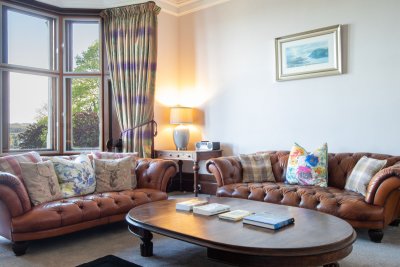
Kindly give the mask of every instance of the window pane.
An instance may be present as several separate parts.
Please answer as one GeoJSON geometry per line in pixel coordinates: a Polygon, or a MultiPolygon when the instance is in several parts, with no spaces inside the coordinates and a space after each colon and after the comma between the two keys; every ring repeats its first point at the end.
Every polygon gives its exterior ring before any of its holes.
{"type": "Polygon", "coordinates": [[[15,11],[11,9],[6,9],[6,26],[7,24],[6,46],[4,50],[4,63],[14,64],[29,67],[33,67],[53,70],[55,65],[53,61],[56,57],[54,55],[54,45],[55,41],[53,40],[54,32],[54,19],[36,15],[15,11]]]}
{"type": "Polygon", "coordinates": [[[93,21],[87,22],[66,20],[66,25],[66,71],[71,72],[100,72],[99,34],[99,25],[98,21],[93,21]]]}
{"type": "Polygon", "coordinates": [[[9,72],[9,150],[36,149],[54,149],[53,142],[53,108],[52,99],[55,86],[57,81],[53,78],[42,76],[9,72]]]}
{"type": "Polygon", "coordinates": [[[67,150],[85,150],[100,149],[100,116],[99,118],[100,98],[99,92],[100,84],[100,78],[72,78],[66,80],[67,95],[71,97],[67,101],[68,126],[67,129],[67,150]]]}

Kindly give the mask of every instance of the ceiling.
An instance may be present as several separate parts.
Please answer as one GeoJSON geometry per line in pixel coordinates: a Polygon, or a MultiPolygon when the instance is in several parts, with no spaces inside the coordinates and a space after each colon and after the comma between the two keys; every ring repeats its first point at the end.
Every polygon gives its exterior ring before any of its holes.
{"type": "MultiPolygon", "coordinates": [[[[84,1],[80,0],[36,0],[36,1],[63,8],[82,8],[95,9],[108,8],[120,6],[141,3],[149,1],[147,0],[88,0],[84,1]]],[[[155,0],[155,2],[163,2],[170,5],[179,7],[188,3],[194,2],[198,2],[200,0],[155,0]]]]}
{"type": "MultiPolygon", "coordinates": [[[[36,0],[36,1],[55,6],[62,8],[72,8],[95,9],[102,9],[135,4],[144,3],[150,0],[84,0],[36,0]]],[[[168,13],[172,15],[179,16],[194,12],[199,10],[219,4],[230,0],[152,0],[155,2],[161,7],[163,12],[168,13]]]]}

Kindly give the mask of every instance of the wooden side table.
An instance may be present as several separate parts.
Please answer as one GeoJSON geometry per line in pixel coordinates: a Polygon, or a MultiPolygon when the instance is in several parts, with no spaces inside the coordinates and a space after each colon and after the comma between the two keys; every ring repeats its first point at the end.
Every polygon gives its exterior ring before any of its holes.
{"type": "Polygon", "coordinates": [[[198,195],[198,181],[199,161],[203,160],[207,160],[211,158],[222,157],[222,150],[202,151],[198,151],[188,150],[184,151],[172,150],[155,150],[155,157],[157,158],[174,160],[178,160],[180,184],[179,185],[180,191],[182,191],[182,169],[183,161],[189,161],[193,162],[194,180],[194,191],[196,198],[198,195]]]}

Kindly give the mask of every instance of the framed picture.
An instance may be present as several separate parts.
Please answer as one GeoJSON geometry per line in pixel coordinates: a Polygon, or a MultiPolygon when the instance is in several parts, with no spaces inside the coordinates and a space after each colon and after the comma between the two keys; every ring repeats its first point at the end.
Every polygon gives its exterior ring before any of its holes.
{"type": "Polygon", "coordinates": [[[276,80],[280,81],[313,77],[342,74],[341,57],[341,25],[336,25],[328,27],[300,33],[281,37],[275,39],[276,65],[276,80]]]}

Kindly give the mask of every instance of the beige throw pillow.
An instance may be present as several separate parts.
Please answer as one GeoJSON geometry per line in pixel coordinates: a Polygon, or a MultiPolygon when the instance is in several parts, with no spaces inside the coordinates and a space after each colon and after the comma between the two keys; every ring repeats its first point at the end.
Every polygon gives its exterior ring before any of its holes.
{"type": "Polygon", "coordinates": [[[275,182],[275,178],[272,171],[272,167],[269,154],[264,153],[262,154],[250,154],[248,155],[240,154],[240,161],[242,165],[243,171],[243,183],[252,183],[267,182],[267,181],[271,182],[275,182]]]}
{"type": "Polygon", "coordinates": [[[370,158],[363,156],[357,163],[353,169],[350,175],[346,181],[345,189],[348,190],[360,193],[366,197],[366,193],[367,187],[369,183],[373,176],[385,166],[388,160],[381,160],[370,158]]]}
{"type": "Polygon", "coordinates": [[[94,165],[96,180],[96,191],[97,193],[127,190],[132,188],[131,177],[131,169],[132,159],[130,156],[125,158],[112,160],[98,159],[94,158],[94,165]]]}
{"type": "Polygon", "coordinates": [[[94,151],[96,152],[92,152],[93,158],[96,159],[119,159],[129,157],[132,159],[131,166],[131,176],[132,188],[136,188],[137,187],[136,168],[138,156],[138,152],[124,153],[120,153],[106,152],[94,151]]]}
{"type": "Polygon", "coordinates": [[[37,163],[21,162],[20,164],[22,176],[31,200],[34,205],[38,205],[42,203],[60,199],[62,198],[62,195],[55,171],[53,165],[52,161],[46,161],[37,163]]]}

